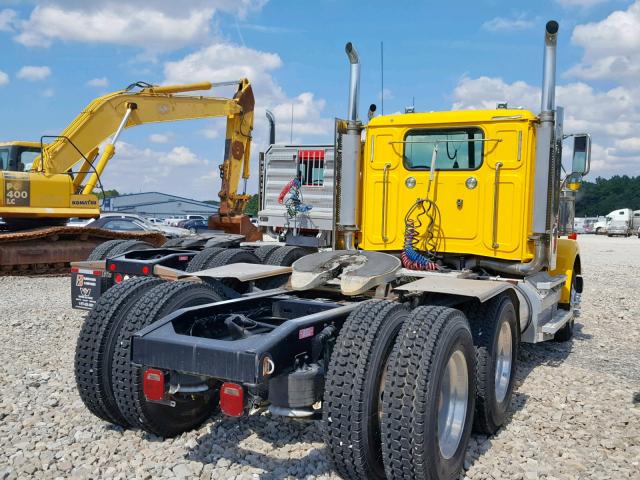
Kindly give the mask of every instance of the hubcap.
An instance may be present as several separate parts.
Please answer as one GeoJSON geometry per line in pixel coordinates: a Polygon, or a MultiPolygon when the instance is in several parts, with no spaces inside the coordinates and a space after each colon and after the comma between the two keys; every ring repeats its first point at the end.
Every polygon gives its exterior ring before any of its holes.
{"type": "Polygon", "coordinates": [[[499,334],[497,348],[495,375],[495,394],[496,400],[499,404],[504,400],[509,386],[512,364],[512,334],[509,322],[503,322],[499,334]]]}
{"type": "Polygon", "coordinates": [[[465,357],[461,350],[456,350],[451,356],[447,364],[442,381],[439,397],[438,416],[438,436],[439,446],[442,456],[446,459],[451,458],[455,453],[462,437],[466,418],[469,388],[468,381],[468,369],[465,357]]]}

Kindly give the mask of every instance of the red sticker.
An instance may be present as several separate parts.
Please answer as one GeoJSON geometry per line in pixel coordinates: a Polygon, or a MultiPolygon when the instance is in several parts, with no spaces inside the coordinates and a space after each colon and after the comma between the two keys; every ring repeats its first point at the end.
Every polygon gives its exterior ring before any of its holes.
{"type": "Polygon", "coordinates": [[[312,326],[305,328],[299,330],[299,339],[301,340],[306,338],[311,337],[314,335],[314,328],[315,327],[312,326]]]}

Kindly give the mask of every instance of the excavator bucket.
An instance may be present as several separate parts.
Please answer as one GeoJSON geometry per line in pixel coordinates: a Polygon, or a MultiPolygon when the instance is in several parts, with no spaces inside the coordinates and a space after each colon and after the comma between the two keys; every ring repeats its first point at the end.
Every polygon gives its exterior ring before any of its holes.
{"type": "Polygon", "coordinates": [[[252,242],[262,240],[262,234],[258,227],[252,224],[249,217],[245,215],[227,216],[214,215],[209,217],[208,224],[209,229],[214,230],[222,230],[226,233],[240,234],[245,236],[246,241],[252,242]]]}

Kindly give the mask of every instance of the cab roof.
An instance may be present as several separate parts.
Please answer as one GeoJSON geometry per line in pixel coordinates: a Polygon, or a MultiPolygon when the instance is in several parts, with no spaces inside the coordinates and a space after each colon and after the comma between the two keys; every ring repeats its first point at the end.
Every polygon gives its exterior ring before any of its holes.
{"type": "Polygon", "coordinates": [[[530,111],[522,109],[493,109],[489,110],[462,110],[435,112],[422,112],[386,115],[374,117],[369,121],[368,126],[373,127],[407,125],[407,126],[418,125],[422,126],[427,125],[486,123],[504,121],[508,120],[515,121],[535,121],[538,117],[530,111]]]}
{"type": "Polygon", "coordinates": [[[0,147],[14,146],[18,146],[30,148],[40,148],[41,146],[40,142],[24,141],[9,141],[5,142],[0,142],[0,147]]]}

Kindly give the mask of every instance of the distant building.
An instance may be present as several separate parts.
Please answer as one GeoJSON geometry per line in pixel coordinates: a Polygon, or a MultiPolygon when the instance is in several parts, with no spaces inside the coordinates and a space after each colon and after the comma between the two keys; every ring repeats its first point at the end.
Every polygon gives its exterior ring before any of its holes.
{"type": "Polygon", "coordinates": [[[196,214],[206,216],[218,213],[219,204],[210,204],[182,197],[156,192],[147,192],[145,193],[139,193],[122,195],[117,197],[109,197],[105,199],[102,208],[102,212],[122,212],[135,213],[147,216],[161,218],[178,217],[190,214],[196,214]]]}

